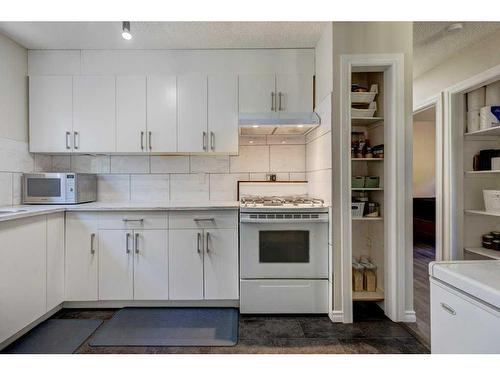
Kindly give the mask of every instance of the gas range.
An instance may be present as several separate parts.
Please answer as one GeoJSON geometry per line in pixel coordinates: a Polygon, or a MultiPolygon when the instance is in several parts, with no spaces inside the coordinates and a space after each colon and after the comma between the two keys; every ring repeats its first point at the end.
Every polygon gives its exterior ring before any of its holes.
{"type": "Polygon", "coordinates": [[[247,196],[243,196],[240,200],[240,207],[244,213],[250,211],[247,209],[268,210],[276,211],[276,209],[295,210],[326,208],[322,199],[305,196],[272,196],[250,195],[247,196]]]}

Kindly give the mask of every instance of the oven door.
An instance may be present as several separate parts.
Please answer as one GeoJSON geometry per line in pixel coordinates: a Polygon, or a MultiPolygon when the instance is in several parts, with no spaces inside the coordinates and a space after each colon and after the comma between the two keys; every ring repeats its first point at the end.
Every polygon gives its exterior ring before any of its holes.
{"type": "Polygon", "coordinates": [[[272,223],[242,222],[240,228],[240,264],[241,278],[245,279],[272,278],[328,278],[328,222],[304,222],[272,223]]]}
{"type": "Polygon", "coordinates": [[[66,173],[45,173],[41,174],[27,174],[23,175],[22,183],[23,199],[23,203],[30,204],[43,204],[66,203],[66,173]]]}

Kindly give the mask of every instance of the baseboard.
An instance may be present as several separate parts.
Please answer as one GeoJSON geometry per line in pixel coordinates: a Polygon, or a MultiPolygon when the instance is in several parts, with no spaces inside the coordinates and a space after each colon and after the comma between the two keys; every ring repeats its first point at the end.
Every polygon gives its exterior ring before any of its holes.
{"type": "Polygon", "coordinates": [[[415,311],[411,310],[406,310],[404,314],[403,319],[402,321],[407,323],[411,323],[416,322],[416,315],[415,311]]]}
{"type": "Polygon", "coordinates": [[[62,309],[63,304],[60,304],[47,312],[42,316],[31,323],[4,341],[0,343],[0,350],[2,350],[29,331],[41,323],[49,318],[58,311],[62,309]]]}
{"type": "Polygon", "coordinates": [[[133,300],[120,300],[118,301],[67,301],[63,303],[63,308],[113,308],[136,307],[239,307],[239,300],[198,300],[178,301],[160,300],[162,301],[154,300],[143,301],[133,300]]]}
{"type": "Polygon", "coordinates": [[[329,317],[332,322],[337,323],[343,323],[344,319],[344,316],[343,311],[330,311],[328,314],[329,317]]]}

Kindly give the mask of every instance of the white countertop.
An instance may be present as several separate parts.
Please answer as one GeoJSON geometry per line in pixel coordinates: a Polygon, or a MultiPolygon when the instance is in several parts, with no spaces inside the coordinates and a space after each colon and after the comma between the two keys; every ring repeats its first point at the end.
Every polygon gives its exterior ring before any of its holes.
{"type": "Polygon", "coordinates": [[[86,203],[74,205],[26,205],[6,206],[0,207],[0,211],[13,211],[7,214],[0,214],[0,222],[5,221],[58,212],[71,211],[143,211],[188,210],[209,210],[232,209],[239,209],[239,201],[229,201],[219,202],[205,201],[203,202],[170,202],[150,203],[128,202],[100,202],[86,203]]]}
{"type": "Polygon", "coordinates": [[[432,262],[429,265],[429,274],[436,279],[444,282],[495,307],[500,308],[500,261],[489,260],[483,261],[454,261],[432,262]]]}

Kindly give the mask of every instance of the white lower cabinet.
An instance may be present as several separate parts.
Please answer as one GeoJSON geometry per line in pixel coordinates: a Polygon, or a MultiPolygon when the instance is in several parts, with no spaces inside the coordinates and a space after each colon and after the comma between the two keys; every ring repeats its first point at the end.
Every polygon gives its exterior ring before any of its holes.
{"type": "Polygon", "coordinates": [[[97,237],[98,231],[98,219],[96,215],[75,213],[66,213],[66,255],[65,278],[65,300],[70,301],[90,301],[98,299],[98,241],[97,237]]]}
{"type": "Polygon", "coordinates": [[[99,300],[133,300],[133,231],[121,230],[99,230],[99,300]]]}
{"type": "Polygon", "coordinates": [[[177,300],[196,300],[203,299],[203,230],[193,229],[178,229],[174,230],[170,230],[169,243],[169,290],[170,299],[177,300]]]}
{"type": "Polygon", "coordinates": [[[166,230],[134,230],[134,300],[166,300],[169,298],[168,281],[168,245],[167,241],[168,237],[166,230]]]}
{"type": "Polygon", "coordinates": [[[41,216],[9,221],[0,223],[0,254],[1,258],[0,267],[0,344],[4,341],[45,314],[46,310],[46,216],[41,216]]]}
{"type": "Polygon", "coordinates": [[[65,264],[64,244],[65,232],[65,214],[62,212],[56,213],[47,216],[47,253],[46,257],[47,265],[47,293],[46,311],[49,311],[59,305],[64,301],[64,282],[65,274],[64,270],[65,264]]]}

